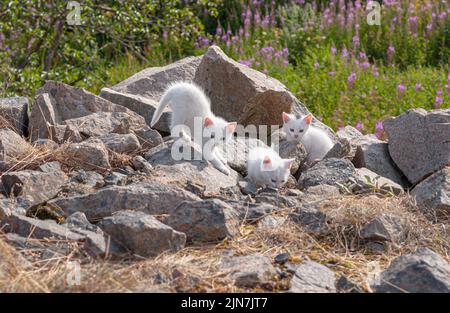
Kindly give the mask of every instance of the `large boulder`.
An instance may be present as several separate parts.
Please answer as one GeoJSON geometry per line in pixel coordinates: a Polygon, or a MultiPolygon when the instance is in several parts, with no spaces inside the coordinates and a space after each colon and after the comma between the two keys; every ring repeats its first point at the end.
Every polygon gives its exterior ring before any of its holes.
{"type": "MultiPolygon", "coordinates": [[[[112,102],[123,106],[143,116],[148,124],[150,124],[153,114],[163,93],[170,84],[176,81],[191,81],[195,74],[195,72],[203,57],[188,57],[177,62],[161,67],[156,67],[148,68],[136,74],[112,87],[102,89],[100,96],[112,102]]],[[[170,110],[166,109],[160,119],[155,128],[166,133],[170,133],[170,110]]]]}
{"type": "Polygon", "coordinates": [[[195,74],[194,82],[204,89],[212,104],[212,111],[216,114],[230,121],[236,121],[240,124],[245,125],[278,125],[282,124],[282,112],[293,112],[299,114],[307,114],[308,111],[305,106],[296,99],[287,89],[284,85],[277,80],[237,62],[228,57],[218,46],[211,46],[204,55],[200,64],[195,74]]]}
{"type": "Polygon", "coordinates": [[[233,237],[239,233],[239,217],[236,211],[231,206],[220,200],[212,199],[201,201],[187,201],[183,202],[174,209],[170,211],[170,216],[163,222],[179,231],[186,233],[188,242],[213,242],[221,240],[227,237],[233,237]]]}
{"type": "Polygon", "coordinates": [[[88,92],[81,88],[76,88],[62,83],[51,81],[47,81],[45,85],[39,89],[32,109],[29,125],[31,133],[31,137],[33,141],[40,138],[51,138],[57,141],[61,141],[67,126],[73,131],[77,131],[85,137],[96,136],[111,132],[124,133],[147,126],[143,117],[132,111],[120,105],[115,104],[105,99],[88,92]]]}
{"type": "Polygon", "coordinates": [[[384,122],[384,128],[389,139],[389,152],[395,163],[405,175],[412,184],[420,182],[425,176],[443,168],[450,163],[450,109],[446,109],[427,111],[423,109],[411,109],[397,117],[388,118],[384,122]]]}
{"type": "Polygon", "coordinates": [[[158,183],[141,183],[137,184],[132,184],[125,186],[115,186],[102,189],[92,193],[65,198],[60,198],[49,201],[50,204],[56,205],[69,215],[77,211],[84,212],[89,220],[94,220],[112,215],[114,212],[131,209],[149,214],[167,214],[173,209],[177,207],[182,201],[196,201],[201,199],[189,192],[174,186],[160,184],[158,183]]]}
{"type": "Polygon", "coordinates": [[[121,244],[128,249],[134,254],[145,257],[155,256],[167,250],[174,251],[178,251],[184,247],[186,240],[186,235],[180,232],[176,231],[170,227],[161,223],[154,217],[141,212],[131,211],[118,211],[110,217],[107,217],[100,221],[98,225],[117,242],[121,244]]]}
{"type": "Polygon", "coordinates": [[[60,190],[62,186],[66,183],[68,179],[64,172],[60,171],[43,172],[30,170],[24,170],[24,171],[4,173],[1,177],[1,181],[6,191],[10,196],[21,197],[28,200],[30,205],[46,201],[56,196],[60,190]]]}
{"type": "Polygon", "coordinates": [[[7,125],[3,125],[9,127],[14,130],[19,134],[24,136],[27,134],[28,122],[28,109],[29,103],[27,97],[12,97],[8,98],[0,98],[0,128],[2,128],[2,122],[7,125]]]}
{"type": "Polygon", "coordinates": [[[450,264],[443,259],[440,255],[427,248],[420,248],[415,252],[397,257],[386,270],[382,272],[372,285],[372,289],[376,292],[381,293],[402,293],[406,292],[413,293],[450,293],[450,264]]]}
{"type": "Polygon", "coordinates": [[[12,130],[8,129],[0,129],[0,172],[5,171],[9,169],[16,164],[19,159],[25,155],[30,152],[30,146],[22,137],[12,130]]]}
{"type": "Polygon", "coordinates": [[[433,216],[437,215],[450,216],[450,167],[446,167],[427,178],[421,182],[412,190],[411,195],[414,197],[419,208],[422,212],[429,213],[433,216]]]}

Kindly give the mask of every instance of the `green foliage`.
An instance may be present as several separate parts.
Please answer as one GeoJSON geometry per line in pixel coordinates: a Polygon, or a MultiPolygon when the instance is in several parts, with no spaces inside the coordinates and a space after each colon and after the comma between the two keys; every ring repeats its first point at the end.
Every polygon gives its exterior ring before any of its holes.
{"type": "Polygon", "coordinates": [[[193,42],[203,30],[202,15],[217,15],[218,1],[179,1],[171,0],[149,1],[145,0],[125,1],[114,0],[102,1],[90,0],[78,1],[81,5],[81,25],[68,25],[66,18],[70,11],[66,8],[68,1],[58,0],[14,0],[0,2],[0,33],[2,33],[0,55],[0,77],[2,85],[0,92],[4,95],[20,93],[31,97],[46,79],[60,80],[67,83],[85,87],[105,83],[109,78],[97,68],[110,68],[128,53],[147,66],[172,60],[179,58],[193,51],[193,42]],[[149,58],[154,52],[162,59],[149,58]]]}

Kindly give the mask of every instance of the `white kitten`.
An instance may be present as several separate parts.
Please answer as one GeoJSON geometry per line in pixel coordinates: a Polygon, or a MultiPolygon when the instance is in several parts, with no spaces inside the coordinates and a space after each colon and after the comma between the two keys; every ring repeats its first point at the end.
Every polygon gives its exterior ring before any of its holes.
{"type": "Polygon", "coordinates": [[[312,115],[310,114],[297,119],[294,115],[283,112],[283,129],[286,134],[287,141],[301,141],[308,153],[306,161],[308,165],[317,160],[321,160],[333,146],[333,143],[324,130],[312,125],[312,115]]]}
{"type": "Polygon", "coordinates": [[[188,128],[190,136],[181,130],[181,137],[190,142],[192,137],[196,140],[195,131],[200,131],[203,138],[201,149],[198,142],[196,146],[202,153],[203,158],[211,162],[215,168],[229,176],[230,171],[226,166],[226,160],[220,153],[217,144],[227,140],[231,137],[237,125],[235,122],[229,123],[223,119],[214,115],[211,110],[210,101],[201,89],[196,84],[185,82],[177,82],[169,87],[164,93],[150,123],[152,127],[157,123],[161,116],[165,107],[168,106],[172,109],[171,124],[171,136],[178,137],[177,129],[182,125],[188,128]],[[200,129],[195,130],[195,119],[201,118],[200,129]]]}
{"type": "Polygon", "coordinates": [[[261,147],[255,147],[249,153],[247,163],[248,178],[256,184],[257,186],[279,188],[287,182],[290,174],[290,168],[295,159],[282,159],[273,149],[261,147]]]}

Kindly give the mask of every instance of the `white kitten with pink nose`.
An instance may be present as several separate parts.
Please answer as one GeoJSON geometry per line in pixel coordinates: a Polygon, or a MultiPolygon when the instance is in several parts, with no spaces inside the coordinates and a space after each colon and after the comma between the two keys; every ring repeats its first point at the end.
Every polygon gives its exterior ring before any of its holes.
{"type": "Polygon", "coordinates": [[[311,164],[315,161],[323,159],[323,158],[333,146],[333,142],[326,133],[326,132],[312,124],[313,117],[312,114],[308,114],[299,118],[294,115],[283,112],[282,119],[283,117],[283,129],[286,134],[287,141],[292,141],[301,142],[307,151],[307,164],[311,164]]]}

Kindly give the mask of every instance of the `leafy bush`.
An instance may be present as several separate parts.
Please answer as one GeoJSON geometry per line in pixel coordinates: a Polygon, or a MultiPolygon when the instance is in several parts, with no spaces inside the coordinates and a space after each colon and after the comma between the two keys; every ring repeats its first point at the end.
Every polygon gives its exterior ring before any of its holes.
{"type": "Polygon", "coordinates": [[[128,1],[111,0],[105,1],[88,0],[80,1],[81,25],[69,25],[66,21],[67,15],[73,11],[67,8],[68,1],[59,0],[14,0],[0,2],[0,65],[0,78],[2,85],[0,92],[5,95],[19,93],[30,96],[49,78],[80,86],[87,87],[105,83],[108,79],[99,69],[109,68],[128,53],[148,66],[172,60],[193,52],[193,41],[203,30],[203,25],[200,18],[205,15],[216,15],[218,0],[184,1],[169,0],[149,1],[144,0],[128,1]],[[154,56],[158,55],[161,59],[147,58],[150,53],[154,56]]]}

